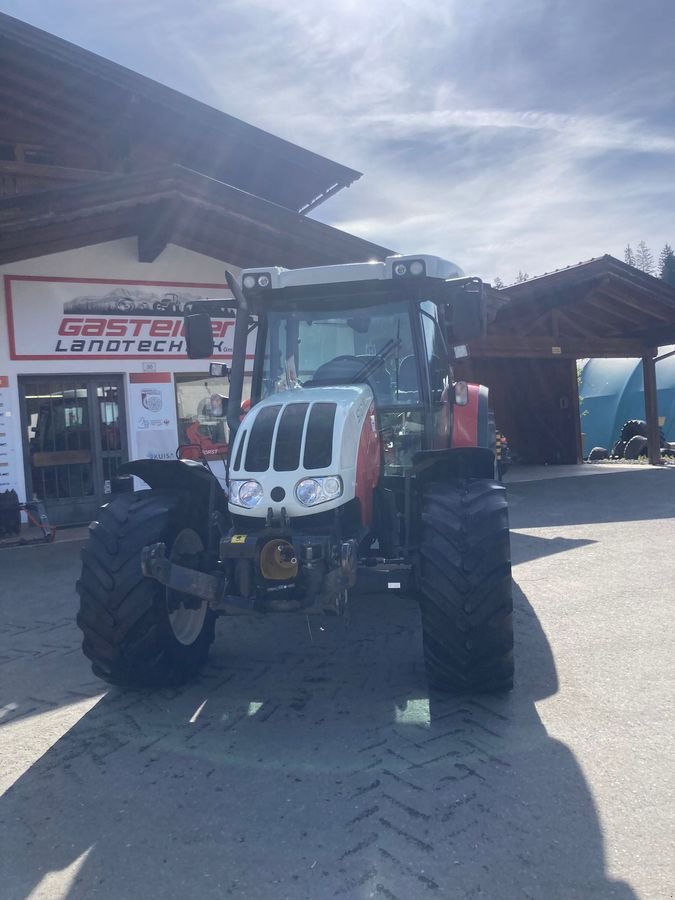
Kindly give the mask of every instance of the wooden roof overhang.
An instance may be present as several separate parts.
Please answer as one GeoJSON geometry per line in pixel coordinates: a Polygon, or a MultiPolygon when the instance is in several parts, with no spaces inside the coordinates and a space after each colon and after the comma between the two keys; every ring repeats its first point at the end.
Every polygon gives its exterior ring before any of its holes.
{"type": "Polygon", "coordinates": [[[0,264],[105,242],[125,237],[138,237],[138,260],[151,263],[169,242],[242,267],[280,265],[288,268],[382,259],[394,252],[198,173],[175,165],[152,172],[106,176],[90,183],[0,199],[0,264]]]}
{"type": "Polygon", "coordinates": [[[205,173],[288,208],[304,213],[361,177],[361,173],[280,138],[4,13],[0,13],[0,121],[17,119],[87,151],[86,156],[99,161],[84,167],[104,171],[127,171],[148,168],[147,159],[155,159],[154,166],[174,162],[205,173]]]}
{"type": "Polygon", "coordinates": [[[471,355],[481,357],[579,358],[596,357],[640,357],[654,354],[655,348],[675,342],[675,289],[659,279],[643,273],[611,256],[601,257],[518,284],[498,292],[507,299],[490,318],[486,338],[471,344],[471,355]]]}

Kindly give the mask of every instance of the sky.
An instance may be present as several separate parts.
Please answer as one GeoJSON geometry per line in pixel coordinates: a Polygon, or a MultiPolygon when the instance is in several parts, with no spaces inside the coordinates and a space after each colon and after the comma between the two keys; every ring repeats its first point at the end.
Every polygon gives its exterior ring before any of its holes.
{"type": "Polygon", "coordinates": [[[473,275],[512,282],[520,270],[533,276],[608,252],[623,258],[624,246],[645,240],[657,257],[665,242],[675,245],[675,6],[666,0],[406,0],[169,0],[0,0],[1,10],[102,55],[246,121],[364,173],[360,180],[314,211],[313,217],[404,253],[425,252],[449,258],[473,275]]]}

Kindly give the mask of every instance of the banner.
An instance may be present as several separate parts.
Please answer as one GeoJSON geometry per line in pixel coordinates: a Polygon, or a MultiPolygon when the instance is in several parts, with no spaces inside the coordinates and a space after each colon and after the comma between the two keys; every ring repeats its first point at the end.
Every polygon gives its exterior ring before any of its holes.
{"type": "Polygon", "coordinates": [[[126,359],[185,358],[184,317],[190,313],[207,312],[212,316],[215,349],[213,358],[226,359],[232,355],[235,311],[231,294],[226,285],[75,279],[6,275],[5,279],[10,357],[15,360],[92,359],[126,359]]]}

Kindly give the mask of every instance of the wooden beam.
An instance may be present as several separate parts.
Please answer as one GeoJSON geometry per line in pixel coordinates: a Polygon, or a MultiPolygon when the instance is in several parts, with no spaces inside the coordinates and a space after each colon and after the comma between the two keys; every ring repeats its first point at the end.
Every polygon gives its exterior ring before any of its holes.
{"type": "Polygon", "coordinates": [[[569,375],[572,387],[572,412],[574,420],[577,454],[577,464],[583,464],[583,444],[581,422],[579,396],[579,384],[577,372],[577,359],[569,360],[570,371],[569,375]]]}
{"type": "MultiPolygon", "coordinates": [[[[27,122],[47,132],[51,131],[55,134],[59,135],[62,139],[72,141],[76,139],[88,147],[93,149],[94,143],[94,139],[92,134],[85,136],[84,129],[81,136],[74,129],[51,119],[48,121],[43,113],[29,110],[26,104],[22,102],[17,108],[17,103],[16,99],[12,99],[14,116],[18,119],[23,119],[27,122]]],[[[2,104],[1,98],[4,94],[0,88],[0,108],[2,104]]]]}
{"type": "Polygon", "coordinates": [[[645,413],[647,425],[648,449],[648,457],[651,465],[662,465],[662,460],[660,450],[660,431],[658,417],[658,405],[656,371],[653,351],[651,351],[642,357],[642,366],[644,391],[645,413]]]}
{"type": "Polygon", "coordinates": [[[634,296],[636,292],[635,289],[631,292],[617,291],[615,286],[613,285],[602,289],[605,293],[615,296],[624,304],[652,317],[669,323],[673,322],[675,315],[675,303],[671,303],[664,298],[658,297],[654,291],[647,291],[649,300],[645,298],[639,299],[634,296]],[[654,309],[654,305],[660,306],[662,309],[654,309]]]}
{"type": "Polygon", "coordinates": [[[491,335],[470,344],[471,355],[478,357],[490,357],[517,358],[521,357],[544,358],[629,357],[641,357],[645,351],[646,342],[637,339],[633,340],[600,336],[586,339],[566,337],[561,339],[557,346],[550,337],[530,336],[491,335]]]}
{"type": "Polygon", "coordinates": [[[177,215],[177,209],[175,201],[169,198],[165,198],[152,205],[145,213],[137,235],[138,253],[138,261],[144,263],[153,263],[169,243],[174,232],[177,215]]]}
{"type": "Polygon", "coordinates": [[[539,326],[546,323],[550,319],[552,312],[549,308],[546,311],[532,319],[530,321],[527,325],[518,326],[514,331],[514,333],[528,335],[532,334],[539,326]]]}
{"type": "Polygon", "coordinates": [[[589,331],[581,325],[577,319],[576,311],[573,316],[569,316],[559,310],[558,315],[558,323],[570,328],[583,338],[593,338],[597,337],[597,332],[593,331],[589,331]]]}
{"type": "Polygon", "coordinates": [[[622,300],[612,296],[603,291],[597,291],[593,294],[592,301],[593,305],[614,315],[614,316],[639,327],[645,327],[645,319],[649,319],[649,313],[642,308],[639,314],[633,306],[626,308],[621,306],[622,300]]]}

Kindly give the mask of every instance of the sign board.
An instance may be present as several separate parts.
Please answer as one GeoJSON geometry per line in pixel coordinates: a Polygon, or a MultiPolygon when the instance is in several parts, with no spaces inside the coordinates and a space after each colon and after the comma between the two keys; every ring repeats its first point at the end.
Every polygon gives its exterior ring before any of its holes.
{"type": "Polygon", "coordinates": [[[196,312],[209,312],[212,317],[215,349],[214,358],[231,358],[235,311],[230,291],[226,286],[213,284],[150,282],[6,275],[5,279],[10,357],[14,360],[95,359],[106,360],[131,360],[161,358],[186,359],[184,316],[196,312]]]}
{"type": "Polygon", "coordinates": [[[132,373],[129,377],[128,395],[129,403],[129,418],[134,457],[144,459],[174,459],[176,455],[177,441],[175,398],[171,373],[132,373]]]}

